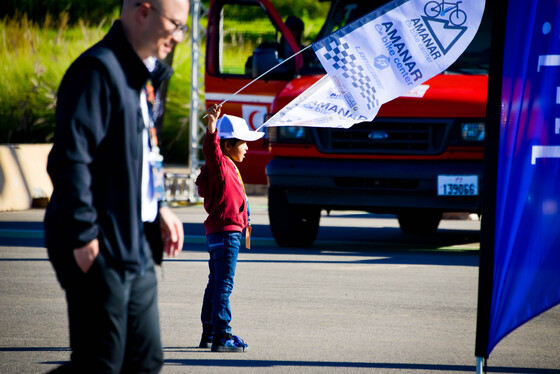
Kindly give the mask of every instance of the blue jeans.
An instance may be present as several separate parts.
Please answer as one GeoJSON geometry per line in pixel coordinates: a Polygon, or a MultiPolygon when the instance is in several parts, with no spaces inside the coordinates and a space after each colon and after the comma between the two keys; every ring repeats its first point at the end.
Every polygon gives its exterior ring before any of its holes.
{"type": "Polygon", "coordinates": [[[229,298],[234,286],[234,278],[236,265],[242,237],[241,232],[221,232],[207,235],[207,249],[210,255],[209,262],[209,274],[208,283],[204,295],[201,317],[203,328],[203,333],[210,335],[216,335],[231,334],[231,328],[229,324],[231,320],[231,312],[229,298]]]}

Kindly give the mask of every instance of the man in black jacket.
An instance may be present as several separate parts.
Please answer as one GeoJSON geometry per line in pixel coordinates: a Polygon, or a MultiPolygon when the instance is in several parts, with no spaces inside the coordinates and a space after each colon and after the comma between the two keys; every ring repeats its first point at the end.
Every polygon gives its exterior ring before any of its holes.
{"type": "Polygon", "coordinates": [[[66,293],[70,329],[71,361],[56,370],[77,373],[155,373],[161,369],[163,359],[157,302],[157,284],[151,247],[160,246],[168,255],[175,256],[182,248],[184,235],[181,221],[158,200],[154,190],[157,164],[157,144],[150,107],[154,92],[146,88],[146,82],[170,75],[161,71],[162,66],[154,58],[163,59],[184,36],[189,6],[188,0],[155,0],[143,1],[124,0],[121,19],[115,22],[104,39],[85,52],[70,66],[61,83],[58,94],[55,138],[47,167],[54,189],[45,217],[46,246],[58,279],[66,293]],[[150,222],[159,222],[161,237],[148,240],[144,229],[150,222]]]}

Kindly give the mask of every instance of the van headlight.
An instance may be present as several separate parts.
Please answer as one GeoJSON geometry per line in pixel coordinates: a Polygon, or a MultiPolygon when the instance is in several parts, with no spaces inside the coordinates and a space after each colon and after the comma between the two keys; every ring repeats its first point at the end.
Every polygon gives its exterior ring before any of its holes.
{"type": "Polygon", "coordinates": [[[300,126],[280,126],[276,127],[268,127],[269,137],[271,142],[280,143],[301,143],[306,141],[307,137],[307,132],[305,128],[300,126]]]}
{"type": "Polygon", "coordinates": [[[282,139],[288,140],[292,140],[303,139],[305,136],[305,130],[303,127],[297,126],[283,126],[278,128],[278,136],[282,139]]]}
{"type": "Polygon", "coordinates": [[[474,123],[463,123],[461,126],[461,134],[462,140],[468,142],[479,141],[483,141],[485,136],[485,123],[479,122],[474,123]]]}

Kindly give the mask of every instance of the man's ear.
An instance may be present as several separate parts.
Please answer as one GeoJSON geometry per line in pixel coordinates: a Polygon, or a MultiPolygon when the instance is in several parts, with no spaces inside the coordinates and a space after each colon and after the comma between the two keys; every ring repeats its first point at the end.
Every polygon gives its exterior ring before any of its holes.
{"type": "Polygon", "coordinates": [[[150,11],[150,4],[146,2],[141,2],[136,8],[135,15],[135,19],[138,24],[142,24],[143,25],[145,23],[150,11]]]}

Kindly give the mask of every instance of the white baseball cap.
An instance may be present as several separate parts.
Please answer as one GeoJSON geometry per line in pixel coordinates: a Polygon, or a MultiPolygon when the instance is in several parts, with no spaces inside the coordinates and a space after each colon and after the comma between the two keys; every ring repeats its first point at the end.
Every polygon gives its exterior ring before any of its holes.
{"type": "Polygon", "coordinates": [[[218,135],[220,139],[229,139],[233,138],[245,141],[252,141],[260,139],[264,134],[263,132],[258,132],[250,130],[246,121],[242,118],[230,115],[223,115],[217,122],[218,135]]]}

